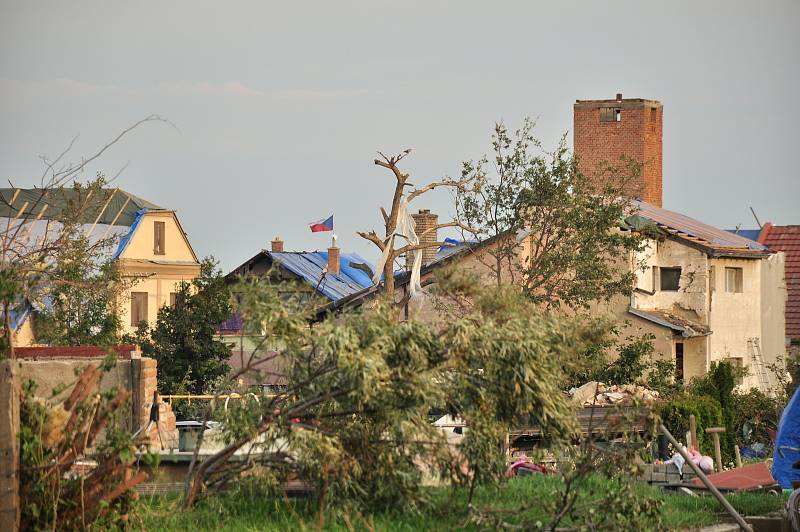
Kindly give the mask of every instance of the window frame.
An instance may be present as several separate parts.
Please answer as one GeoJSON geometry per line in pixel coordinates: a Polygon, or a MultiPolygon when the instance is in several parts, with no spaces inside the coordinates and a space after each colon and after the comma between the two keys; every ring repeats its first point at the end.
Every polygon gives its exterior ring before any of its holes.
{"type": "Polygon", "coordinates": [[[602,123],[614,123],[621,122],[621,107],[608,106],[610,107],[599,107],[599,121],[602,123]]]}
{"type": "Polygon", "coordinates": [[[148,306],[149,292],[131,292],[131,305],[130,310],[131,326],[136,327],[143,321],[148,322],[148,306]]]}
{"type": "Polygon", "coordinates": [[[739,267],[731,267],[725,266],[725,289],[726,293],[743,293],[743,268],[739,267]],[[733,274],[733,282],[731,283],[729,278],[729,274],[733,274]]]}
{"type": "Polygon", "coordinates": [[[675,342],[675,377],[678,382],[683,382],[685,378],[685,346],[684,342],[675,342]]]}
{"type": "Polygon", "coordinates": [[[680,280],[682,273],[682,268],[678,266],[679,267],[659,267],[659,290],[661,291],[676,292],[680,291],[680,280]],[[664,288],[665,278],[669,278],[669,275],[665,276],[665,273],[671,274],[677,272],[677,276],[676,281],[675,288],[664,288]]]}
{"type": "Polygon", "coordinates": [[[165,246],[165,240],[166,223],[163,221],[154,221],[154,255],[166,255],[165,246]]]}

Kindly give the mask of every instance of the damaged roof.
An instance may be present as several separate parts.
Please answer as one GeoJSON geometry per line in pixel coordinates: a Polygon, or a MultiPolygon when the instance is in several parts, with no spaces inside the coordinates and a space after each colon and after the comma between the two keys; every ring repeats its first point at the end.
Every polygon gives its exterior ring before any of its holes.
{"type": "Polygon", "coordinates": [[[340,273],[332,273],[327,271],[328,259],[328,251],[273,252],[268,250],[263,250],[229,274],[229,278],[248,265],[266,259],[301,278],[309,285],[333,301],[337,301],[348,296],[355,294],[373,285],[371,277],[364,269],[373,269],[372,265],[356,253],[342,253],[340,257],[340,273]]]}
{"type": "Polygon", "coordinates": [[[704,251],[713,257],[722,256],[740,257],[745,258],[751,257],[756,258],[766,256],[770,253],[767,246],[743,236],[720,229],[685,215],[664,209],[639,200],[631,200],[636,211],[632,216],[649,220],[667,235],[685,242],[704,251]]]}
{"type": "Polygon", "coordinates": [[[711,329],[707,326],[662,310],[648,309],[647,310],[631,308],[627,311],[631,314],[656,324],[670,329],[686,338],[700,336],[706,336],[711,334],[711,329]]]}

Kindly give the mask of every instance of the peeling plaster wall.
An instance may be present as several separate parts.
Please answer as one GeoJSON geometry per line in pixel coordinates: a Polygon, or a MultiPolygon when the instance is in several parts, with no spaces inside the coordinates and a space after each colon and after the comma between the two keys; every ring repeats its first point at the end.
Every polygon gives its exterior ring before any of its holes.
{"type": "Polygon", "coordinates": [[[708,319],[707,304],[708,270],[708,259],[705,253],[689,246],[670,240],[660,241],[650,241],[645,250],[636,257],[636,262],[645,267],[637,269],[637,288],[655,293],[650,295],[639,292],[635,293],[633,307],[643,309],[662,309],[691,320],[706,324],[708,319]],[[660,268],[681,267],[681,274],[678,291],[660,291],[658,286],[654,286],[653,265],[660,268]]]}
{"type": "MultiPolygon", "coordinates": [[[[718,361],[727,358],[740,358],[743,366],[750,366],[751,356],[747,343],[749,338],[763,338],[761,327],[762,286],[761,267],[764,261],[756,259],[716,258],[709,261],[714,271],[710,301],[711,317],[709,324],[714,333],[709,337],[710,355],[710,362],[718,361]],[[725,268],[742,268],[742,293],[727,292],[725,284],[725,268]]],[[[745,387],[758,386],[759,382],[755,370],[742,382],[745,387]]]]}

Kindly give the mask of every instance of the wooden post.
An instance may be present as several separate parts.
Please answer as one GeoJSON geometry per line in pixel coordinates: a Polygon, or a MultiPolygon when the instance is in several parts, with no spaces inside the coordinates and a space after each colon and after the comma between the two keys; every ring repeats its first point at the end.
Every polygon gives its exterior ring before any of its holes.
{"type": "Polygon", "coordinates": [[[716,463],[717,471],[722,471],[722,465],[720,443],[720,438],[719,434],[724,433],[726,429],[723,427],[711,427],[705,429],[705,432],[712,435],[714,446],[716,463]]]}
{"type": "Polygon", "coordinates": [[[734,445],[735,458],[736,467],[741,469],[742,465],[742,461],[741,458],[740,449],[738,445],[734,445]]]}
{"type": "Polygon", "coordinates": [[[737,522],[742,530],[752,532],[753,528],[742,517],[714,485],[700,468],[691,459],[686,451],[661,422],[659,428],[666,437],[697,475],[703,483],[720,503],[731,517],[737,522]]]}
{"type": "Polygon", "coordinates": [[[697,437],[697,426],[695,414],[691,414],[689,418],[690,425],[691,441],[689,445],[689,448],[699,452],[699,445],[697,437]]]}
{"type": "Polygon", "coordinates": [[[20,413],[20,395],[21,391],[19,379],[18,364],[17,360],[5,360],[0,362],[0,409],[0,530],[9,531],[19,530],[20,524],[19,474],[19,435],[20,413]]]}

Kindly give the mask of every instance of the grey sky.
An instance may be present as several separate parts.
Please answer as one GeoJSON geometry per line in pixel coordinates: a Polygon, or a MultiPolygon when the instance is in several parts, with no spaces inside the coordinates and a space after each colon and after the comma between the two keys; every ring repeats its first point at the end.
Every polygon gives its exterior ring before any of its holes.
{"type": "MultiPolygon", "coordinates": [[[[250,257],[277,234],[285,238],[288,249],[322,249],[328,246],[329,233],[310,234],[307,223],[334,213],[341,247],[375,261],[377,253],[353,233],[358,229],[380,228],[379,205],[387,203],[392,181],[371,163],[375,151],[415,150],[405,166],[415,184],[459,171],[460,161],[486,153],[492,124],[500,119],[515,127],[526,114],[538,118],[537,134],[549,146],[571,128],[574,99],[612,98],[615,93],[659,100],[664,104],[664,206],[722,227],[755,226],[747,206],[753,206],[763,222],[800,223],[800,174],[796,157],[800,140],[800,108],[796,101],[800,79],[800,2],[639,2],[232,2],[106,2],[1,2],[0,7],[0,176],[22,186],[34,185],[41,172],[38,154],[56,155],[75,134],[81,134],[72,155],[86,155],[128,125],[153,112],[176,123],[181,133],[161,124],[148,124],[118,145],[93,169],[112,174],[130,160],[117,185],[164,207],[176,209],[198,255],[215,254],[226,271],[250,257]]],[[[445,214],[451,210],[448,194],[423,197],[416,204],[445,214]]]]}

